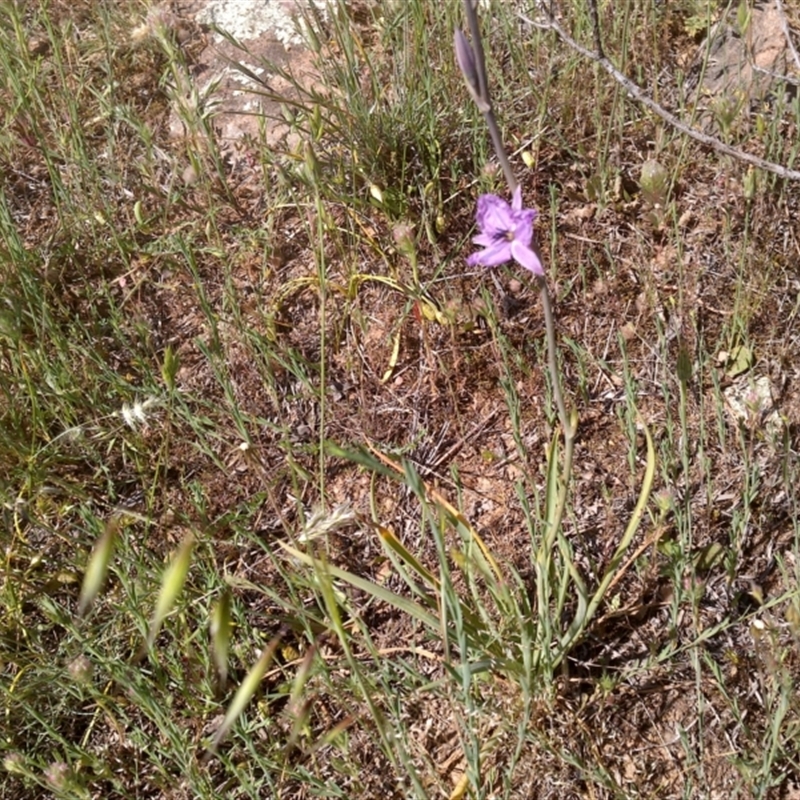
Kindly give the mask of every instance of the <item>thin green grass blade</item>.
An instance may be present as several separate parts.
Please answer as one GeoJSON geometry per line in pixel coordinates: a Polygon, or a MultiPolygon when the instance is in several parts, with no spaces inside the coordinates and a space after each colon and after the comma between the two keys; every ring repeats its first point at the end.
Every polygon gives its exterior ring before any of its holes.
{"type": "Polygon", "coordinates": [[[248,673],[238,689],[219,728],[214,736],[206,754],[207,758],[213,755],[227,735],[235,722],[249,703],[256,691],[263,677],[274,659],[275,653],[283,635],[279,634],[273,638],[263,650],[258,660],[248,673]]]}
{"type": "Polygon", "coordinates": [[[551,592],[552,551],[557,531],[555,519],[558,502],[558,480],[557,433],[547,450],[547,476],[546,485],[544,530],[541,534],[535,561],[537,593],[537,613],[541,635],[539,653],[537,657],[537,667],[540,660],[544,663],[546,673],[551,669],[551,643],[553,639],[553,623],[550,606],[551,592]]]}
{"type": "Polygon", "coordinates": [[[306,651],[295,675],[286,711],[292,720],[292,727],[289,738],[288,746],[293,747],[306,728],[311,710],[311,697],[302,697],[305,689],[317,651],[316,645],[312,644],[306,651]]]}
{"type": "Polygon", "coordinates": [[[656,458],[654,444],[647,425],[643,425],[647,448],[647,459],[644,479],[638,500],[622,538],[610,562],[603,579],[590,604],[590,614],[592,615],[601,602],[608,587],[615,575],[644,515],[651,493],[655,475],[656,465],[656,458]]]}
{"type": "Polygon", "coordinates": [[[580,604],[572,625],[562,640],[562,647],[565,653],[576,643],[593,619],[619,569],[625,554],[638,528],[644,514],[651,493],[655,475],[656,457],[652,437],[647,426],[643,425],[647,448],[647,459],[644,479],[638,500],[622,538],[612,558],[601,582],[588,605],[580,604]]]}
{"type": "MultiPolygon", "coordinates": [[[[366,592],[381,601],[389,604],[420,622],[432,631],[439,631],[440,625],[436,617],[429,613],[419,604],[397,594],[375,583],[335,566],[320,561],[282,542],[283,549],[292,557],[296,559],[318,571],[324,570],[330,576],[344,581],[349,584],[366,592]]],[[[435,607],[435,602],[431,599],[431,607],[435,607]]]]}
{"type": "Polygon", "coordinates": [[[426,583],[434,589],[439,590],[439,582],[437,578],[418,561],[418,560],[402,543],[390,530],[380,525],[376,525],[380,537],[382,542],[424,579],[426,583]]]}
{"type": "Polygon", "coordinates": [[[556,432],[547,452],[547,474],[545,508],[547,529],[544,534],[544,551],[549,555],[555,542],[558,526],[556,518],[559,492],[558,479],[558,468],[559,464],[558,451],[558,432],[556,432]]]}
{"type": "Polygon", "coordinates": [[[227,588],[215,604],[212,612],[210,624],[211,649],[218,693],[224,691],[227,682],[228,668],[228,661],[232,627],[231,622],[231,593],[227,588]]]}
{"type": "Polygon", "coordinates": [[[330,441],[325,441],[325,451],[327,455],[334,457],[343,458],[360,465],[373,472],[390,477],[396,480],[402,480],[402,473],[378,460],[365,451],[360,449],[356,450],[350,450],[343,448],[335,443],[330,441]]]}
{"type": "Polygon", "coordinates": [[[656,455],[652,437],[647,426],[643,424],[643,430],[645,435],[647,447],[647,458],[645,474],[641,491],[637,503],[622,539],[609,566],[609,571],[612,572],[619,564],[621,559],[628,548],[634,536],[643,517],[651,493],[655,475],[656,465],[656,455]]]}

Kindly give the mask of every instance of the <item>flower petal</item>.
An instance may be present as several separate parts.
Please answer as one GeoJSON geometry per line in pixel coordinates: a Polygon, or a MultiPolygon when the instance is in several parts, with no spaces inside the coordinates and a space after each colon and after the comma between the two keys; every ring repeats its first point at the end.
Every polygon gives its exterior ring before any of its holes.
{"type": "Polygon", "coordinates": [[[544,271],[540,261],[534,250],[524,245],[519,241],[515,239],[510,245],[511,254],[516,262],[537,276],[544,276],[544,271]]]}
{"type": "Polygon", "coordinates": [[[532,226],[539,213],[534,209],[522,209],[514,212],[514,218],[517,224],[523,224],[532,226]]]}
{"type": "Polygon", "coordinates": [[[506,202],[496,195],[486,194],[478,197],[477,223],[482,233],[494,238],[503,235],[513,228],[514,220],[512,210],[506,202]]]}
{"type": "Polygon", "coordinates": [[[528,247],[533,239],[533,226],[536,215],[535,211],[530,209],[514,212],[513,239],[528,247]]]}
{"type": "Polygon", "coordinates": [[[517,185],[517,187],[514,191],[512,199],[511,208],[515,211],[522,211],[522,190],[520,185],[517,185]]]}
{"type": "Polygon", "coordinates": [[[485,234],[480,234],[472,238],[472,243],[479,247],[490,247],[497,241],[496,237],[489,236],[485,234]]]}
{"type": "Polygon", "coordinates": [[[506,240],[494,241],[491,245],[483,250],[473,254],[468,258],[467,263],[471,266],[482,265],[480,266],[491,267],[498,266],[511,260],[514,243],[510,243],[506,240]]]}

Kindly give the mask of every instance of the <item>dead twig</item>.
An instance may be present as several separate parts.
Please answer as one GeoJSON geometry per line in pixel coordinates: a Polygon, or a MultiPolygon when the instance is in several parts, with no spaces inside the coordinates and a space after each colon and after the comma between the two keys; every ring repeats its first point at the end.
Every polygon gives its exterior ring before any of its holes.
{"type": "MultiPolygon", "coordinates": [[[[800,181],[800,172],[766,160],[726,144],[715,137],[694,129],[652,99],[636,84],[619,71],[603,53],[601,43],[599,52],[587,49],[569,36],[551,12],[543,11],[547,18],[547,23],[538,22],[520,13],[518,15],[524,22],[538,28],[552,30],[571,48],[586,58],[599,64],[630,96],[677,130],[702,144],[730,157],[789,180],[800,181]]],[[[594,35],[595,47],[600,40],[598,27],[594,35]]],[[[596,12],[593,16],[593,25],[598,24],[595,20],[596,12]]]]}

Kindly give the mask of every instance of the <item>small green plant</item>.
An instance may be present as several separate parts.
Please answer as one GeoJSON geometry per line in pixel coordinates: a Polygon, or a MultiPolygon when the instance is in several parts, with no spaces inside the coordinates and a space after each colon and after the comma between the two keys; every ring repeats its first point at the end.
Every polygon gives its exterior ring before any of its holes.
{"type": "MultiPolygon", "coordinates": [[[[336,579],[340,579],[411,616],[432,635],[441,637],[445,652],[462,663],[456,675],[468,688],[470,677],[482,671],[498,671],[518,682],[529,701],[538,686],[551,686],[556,672],[589,628],[611,587],[629,566],[625,556],[647,508],[655,474],[655,448],[646,426],[641,425],[647,444],[646,468],[638,501],[622,537],[594,590],[589,589],[575,562],[572,547],[563,530],[563,518],[568,505],[577,423],[577,413],[568,410],[563,396],[552,305],[543,267],[533,242],[533,222],[537,212],[522,207],[521,187],[516,182],[503,146],[490,99],[475,5],[466,0],[465,7],[473,39],[471,46],[460,29],[455,34],[455,54],[470,93],[487,122],[493,143],[513,196],[511,206],[494,194],[480,196],[477,217],[480,233],[473,241],[483,249],[469,258],[468,264],[492,267],[514,259],[534,275],[545,314],[549,373],[559,426],[547,452],[547,476],[542,519],[533,547],[535,604],[528,599],[524,581],[512,571],[502,569],[469,522],[440,495],[426,488],[411,466],[391,464],[418,499],[427,528],[436,546],[439,573],[431,572],[393,533],[375,522],[384,547],[414,600],[410,599],[292,547],[287,550],[295,558],[336,579]],[[455,591],[451,562],[463,572],[469,591],[465,597],[455,591]],[[448,529],[456,535],[457,549],[448,544],[448,529]],[[487,606],[484,593],[493,601],[487,606]]],[[[350,453],[348,457],[377,471],[386,471],[372,457],[350,453]]]]}

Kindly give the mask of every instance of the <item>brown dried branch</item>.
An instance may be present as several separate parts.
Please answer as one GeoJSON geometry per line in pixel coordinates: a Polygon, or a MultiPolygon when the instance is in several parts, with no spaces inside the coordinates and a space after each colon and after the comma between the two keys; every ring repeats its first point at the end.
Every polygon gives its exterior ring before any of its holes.
{"type": "Polygon", "coordinates": [[[780,17],[784,35],[788,46],[793,56],[796,65],[800,70],[800,56],[795,46],[781,0],[775,0],[776,9],[780,17]]]}
{"type": "MultiPolygon", "coordinates": [[[[704,145],[733,158],[789,180],[800,181],[800,172],[761,158],[726,144],[715,137],[704,133],[688,125],[675,115],[650,98],[638,85],[622,74],[603,53],[587,49],[570,37],[550,11],[542,9],[547,21],[543,23],[535,21],[520,13],[518,16],[526,23],[539,28],[552,30],[571,48],[586,58],[599,64],[630,96],[677,130],[704,145]]],[[[594,32],[594,39],[597,43],[601,37],[597,28],[594,32]]]]}

